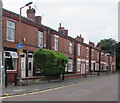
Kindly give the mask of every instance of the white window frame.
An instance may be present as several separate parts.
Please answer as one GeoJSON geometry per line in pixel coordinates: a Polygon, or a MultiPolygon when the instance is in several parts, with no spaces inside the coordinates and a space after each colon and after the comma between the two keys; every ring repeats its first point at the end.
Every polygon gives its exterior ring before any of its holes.
{"type": "Polygon", "coordinates": [[[92,60],[94,56],[94,49],[92,49],[92,60]]]}
{"type": "Polygon", "coordinates": [[[110,62],[112,62],[112,57],[110,55],[110,62]]]}
{"type": "Polygon", "coordinates": [[[77,59],[77,71],[80,72],[81,68],[81,63],[80,59],[77,59]]]}
{"type": "Polygon", "coordinates": [[[97,58],[99,61],[99,52],[97,52],[97,58]]]}
{"type": "Polygon", "coordinates": [[[89,58],[89,48],[87,46],[86,51],[86,57],[89,58]]]}
{"type": "Polygon", "coordinates": [[[58,51],[59,45],[59,36],[55,35],[54,36],[54,50],[57,51],[58,51]]]}
{"type": "Polygon", "coordinates": [[[69,53],[72,54],[72,51],[73,45],[71,41],[69,43],[69,53]]]}
{"type": "Polygon", "coordinates": [[[91,61],[91,70],[94,70],[94,65],[95,61],[91,61]]]}
{"type": "Polygon", "coordinates": [[[5,51],[4,54],[4,57],[7,58],[11,58],[12,56],[12,63],[14,58],[15,62],[16,63],[12,65],[15,65],[15,69],[13,70],[6,70],[9,71],[16,71],[17,69],[17,60],[18,56],[17,52],[10,51],[5,51]],[[6,56],[5,53],[9,52],[7,53],[9,53],[9,56],[6,56]]]}
{"type": "Polygon", "coordinates": [[[38,47],[41,47],[42,49],[43,45],[43,32],[39,31],[38,32],[38,47]]]}
{"type": "Polygon", "coordinates": [[[81,50],[81,46],[82,45],[78,44],[78,56],[80,56],[81,50]]]}
{"type": "Polygon", "coordinates": [[[74,60],[70,59],[68,61],[68,72],[72,72],[73,70],[73,61],[74,60]],[[71,64],[71,68],[70,66],[71,64]]]}
{"type": "Polygon", "coordinates": [[[65,72],[67,72],[67,65],[66,63],[65,72]]]}
{"type": "Polygon", "coordinates": [[[86,71],[89,71],[89,61],[86,61],[86,71]]]}
{"type": "Polygon", "coordinates": [[[8,20],[7,21],[7,31],[6,40],[9,41],[13,41],[14,43],[15,33],[15,22],[8,20]],[[10,30],[12,30],[12,32],[7,32],[10,30]],[[9,39],[9,35],[10,37],[12,39],[9,39]],[[12,35],[12,33],[13,33],[13,34],[12,35]]]}

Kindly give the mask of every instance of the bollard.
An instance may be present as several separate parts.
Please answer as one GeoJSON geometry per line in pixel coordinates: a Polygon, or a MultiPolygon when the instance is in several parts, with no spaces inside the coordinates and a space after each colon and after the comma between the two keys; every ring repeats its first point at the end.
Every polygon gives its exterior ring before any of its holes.
{"type": "Polygon", "coordinates": [[[15,72],[14,79],[14,84],[15,82],[14,86],[17,86],[17,74],[15,72]]]}

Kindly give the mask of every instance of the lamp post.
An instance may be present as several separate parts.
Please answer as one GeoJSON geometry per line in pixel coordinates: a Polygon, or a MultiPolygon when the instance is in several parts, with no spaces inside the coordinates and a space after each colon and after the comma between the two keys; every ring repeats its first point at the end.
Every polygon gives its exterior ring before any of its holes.
{"type": "Polygon", "coordinates": [[[111,54],[107,53],[107,58],[108,56],[107,60],[108,58],[107,62],[108,60],[107,69],[107,75],[109,73],[110,69],[110,55],[111,54]]]}
{"type": "MultiPolygon", "coordinates": [[[[2,31],[2,0],[0,2],[0,97],[2,94],[2,88],[4,85],[5,81],[4,77],[5,77],[3,69],[3,45],[1,44],[3,44],[2,31]]],[[[1,103],[1,99],[0,101],[1,103]]]]}
{"type": "MultiPolygon", "coordinates": [[[[19,44],[22,44],[22,39],[21,26],[21,22],[22,20],[21,19],[22,9],[27,6],[31,5],[33,2],[30,2],[26,4],[22,7],[20,9],[19,22],[19,44]]],[[[19,85],[22,81],[21,72],[21,56],[19,51],[19,85]]]]}
{"type": "Polygon", "coordinates": [[[30,2],[28,3],[22,7],[20,9],[19,22],[19,32],[20,40],[20,44],[22,42],[21,37],[21,20],[22,8],[23,8],[32,4],[34,2],[30,2]]]}
{"type": "Polygon", "coordinates": [[[116,70],[115,71],[116,67],[116,48],[114,48],[114,62],[113,60],[114,68],[114,73],[116,70]]]}

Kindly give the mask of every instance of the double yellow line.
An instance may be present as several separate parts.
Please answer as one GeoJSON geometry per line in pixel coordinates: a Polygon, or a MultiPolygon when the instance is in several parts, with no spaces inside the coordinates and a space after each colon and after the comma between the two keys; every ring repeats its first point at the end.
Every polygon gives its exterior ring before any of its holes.
{"type": "MultiPolygon", "coordinates": [[[[103,78],[99,77],[101,78],[89,79],[86,81],[76,83],[70,84],[65,85],[53,88],[48,88],[45,90],[35,89],[30,93],[24,93],[13,95],[6,94],[6,96],[5,97],[1,97],[1,99],[9,98],[12,97],[23,96],[33,94],[46,92],[59,89],[67,87],[76,86],[74,85],[84,84],[90,81],[95,81],[99,79],[100,80],[102,80],[107,77],[101,77],[103,78]]],[[[106,76],[109,77],[113,77],[111,76],[106,76]]]]}

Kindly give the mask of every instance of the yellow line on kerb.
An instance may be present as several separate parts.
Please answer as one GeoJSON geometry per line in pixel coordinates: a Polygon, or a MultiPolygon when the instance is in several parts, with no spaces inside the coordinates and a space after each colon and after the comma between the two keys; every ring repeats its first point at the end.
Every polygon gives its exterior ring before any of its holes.
{"type": "MultiPolygon", "coordinates": [[[[9,96],[9,93],[8,96],[4,97],[1,98],[3,99],[12,97],[23,96],[30,94],[34,94],[42,92],[40,93],[45,92],[47,92],[53,90],[55,90],[67,87],[74,86],[75,85],[87,83],[87,81],[84,82],[80,83],[70,84],[58,87],[53,88],[49,88],[45,90],[40,90],[42,91],[38,90],[40,91],[35,91],[34,93],[34,91],[31,93],[26,93],[22,94],[14,95],[9,96]]],[[[35,88],[35,90],[36,90],[36,89],[35,88]]]]}
{"type": "MultiPolygon", "coordinates": [[[[98,80],[102,80],[106,77],[100,77],[102,78],[89,79],[86,81],[81,82],[77,83],[69,84],[58,87],[52,88],[47,88],[46,90],[34,89],[33,92],[29,93],[17,94],[19,95],[15,94],[17,95],[11,95],[11,97],[8,93],[7,95],[9,96],[4,97],[0,97],[3,99],[12,97],[23,96],[30,94],[34,94],[42,92],[47,92],[53,90],[61,89],[62,88],[74,86],[80,84],[84,84],[90,81],[94,81],[100,79],[98,80]]],[[[111,77],[110,75],[109,77],[111,77]]]]}

